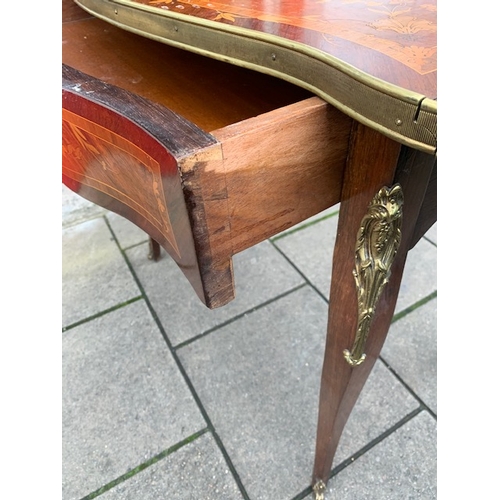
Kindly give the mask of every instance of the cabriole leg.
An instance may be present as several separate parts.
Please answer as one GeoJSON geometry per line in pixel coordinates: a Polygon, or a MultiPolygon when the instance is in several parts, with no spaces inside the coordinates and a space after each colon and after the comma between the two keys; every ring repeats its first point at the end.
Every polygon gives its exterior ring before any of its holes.
{"type": "Polygon", "coordinates": [[[412,242],[414,229],[435,161],[433,157],[404,148],[374,131],[359,125],[354,131],[344,181],[340,214],[334,253],[327,336],[321,383],[315,459],[312,483],[317,500],[323,500],[335,453],[347,420],[383,346],[395,308],[407,253],[412,242]]]}

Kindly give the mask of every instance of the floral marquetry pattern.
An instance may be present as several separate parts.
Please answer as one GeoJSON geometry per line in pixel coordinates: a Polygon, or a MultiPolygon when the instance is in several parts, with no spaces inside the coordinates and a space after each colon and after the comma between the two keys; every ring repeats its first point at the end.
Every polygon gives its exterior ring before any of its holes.
{"type": "Polygon", "coordinates": [[[271,1],[254,0],[134,0],[140,3],[224,23],[247,27],[251,27],[251,21],[260,20],[259,31],[281,34],[287,25],[311,32],[319,33],[327,43],[333,45],[340,39],[360,45],[394,59],[422,75],[436,71],[437,62],[436,33],[436,2],[413,0],[278,0],[271,1]]]}
{"type": "Polygon", "coordinates": [[[134,144],[110,130],[73,113],[63,108],[63,138],[62,151],[64,175],[69,178],[75,187],[84,185],[104,193],[132,208],[157,227],[164,234],[174,250],[179,256],[179,251],[168,213],[167,204],[162,188],[161,172],[160,165],[151,156],[134,144]],[[126,194],[129,184],[145,187],[155,195],[140,204],[126,194]]]}

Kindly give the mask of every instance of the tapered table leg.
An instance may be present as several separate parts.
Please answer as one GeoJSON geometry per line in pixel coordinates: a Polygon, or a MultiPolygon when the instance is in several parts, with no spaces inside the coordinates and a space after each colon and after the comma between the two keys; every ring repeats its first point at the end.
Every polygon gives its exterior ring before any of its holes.
{"type": "Polygon", "coordinates": [[[154,261],[158,261],[159,258],[161,253],[161,248],[158,242],[152,238],[150,236],[149,241],[149,250],[148,257],[149,259],[154,261]]]}
{"type": "Polygon", "coordinates": [[[330,474],[334,456],[345,424],[382,348],[394,311],[407,253],[412,242],[414,229],[435,161],[434,157],[405,148],[359,124],[354,132],[344,182],[337,234],[334,252],[327,337],[321,383],[315,461],[313,473],[313,486],[317,499],[321,499],[330,474]],[[403,192],[400,226],[394,216],[397,199],[389,199],[392,192],[396,198],[403,192]],[[391,256],[389,264],[383,257],[383,251],[391,256]],[[374,232],[368,235],[370,224],[374,232]]]}

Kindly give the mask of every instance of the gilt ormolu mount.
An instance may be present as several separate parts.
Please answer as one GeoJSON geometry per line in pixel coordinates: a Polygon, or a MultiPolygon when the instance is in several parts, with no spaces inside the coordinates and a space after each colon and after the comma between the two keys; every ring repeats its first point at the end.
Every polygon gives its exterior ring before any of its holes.
{"type": "Polygon", "coordinates": [[[355,262],[356,266],[353,272],[356,285],[358,300],[358,325],[352,350],[344,350],[344,357],[351,366],[357,366],[363,362],[366,356],[364,350],[370,327],[380,295],[390,276],[391,267],[399,247],[401,235],[403,196],[401,186],[397,185],[390,189],[384,187],[379,191],[372,201],[358,231],[355,262]]]}

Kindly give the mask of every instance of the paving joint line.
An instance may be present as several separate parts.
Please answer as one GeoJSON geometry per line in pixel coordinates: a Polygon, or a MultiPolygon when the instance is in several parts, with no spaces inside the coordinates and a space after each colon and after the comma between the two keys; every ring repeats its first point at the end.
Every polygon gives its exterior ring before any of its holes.
{"type": "MultiPolygon", "coordinates": [[[[437,419],[437,415],[418,395],[405,381],[396,371],[384,357],[380,354],[378,358],[404,387],[419,403],[436,421],[437,419]]],[[[437,297],[437,290],[416,302],[402,311],[394,315],[391,321],[391,325],[412,313],[432,300],[437,297]]]]}
{"type": "Polygon", "coordinates": [[[158,454],[137,466],[133,469],[113,480],[91,493],[82,498],[81,500],[91,500],[99,496],[134,476],[153,465],[177,451],[187,445],[193,442],[201,436],[208,432],[208,427],[195,433],[158,454]]]}
{"type": "MultiPolygon", "coordinates": [[[[100,215],[63,227],[63,229],[74,227],[81,223],[102,218],[104,219],[141,292],[141,295],[101,312],[62,328],[64,332],[142,299],[144,300],[173,356],[207,424],[206,428],[192,435],[130,471],[85,497],[81,500],[91,500],[133,476],[208,432],[212,434],[219,447],[245,500],[250,500],[238,474],[225,448],[175,351],[239,319],[245,315],[256,311],[308,285],[328,304],[329,300],[310,281],[281,249],[276,246],[275,242],[325,220],[337,215],[338,211],[298,227],[284,234],[269,239],[270,243],[287,261],[304,280],[302,284],[240,314],[227,321],[175,346],[169,340],[158,317],[147,296],[124,250],[143,245],[146,241],[122,248],[105,214],[100,215]]],[[[330,480],[348,466],[424,410],[436,418],[434,413],[401,378],[387,362],[380,356],[382,362],[418,401],[420,406],[389,429],[373,440],[333,469],[330,474],[330,480]]],[[[393,316],[392,324],[422,306],[437,296],[437,290],[426,297],[393,316]]],[[[312,493],[312,487],[310,486],[291,500],[301,500],[312,493]]],[[[430,243],[437,247],[436,243],[424,237],[430,243]]]]}
{"type": "MultiPolygon", "coordinates": [[[[118,244],[121,250],[125,252],[143,245],[146,245],[148,242],[147,238],[146,240],[145,240],[125,246],[122,247],[118,242],[118,244]]],[[[162,248],[161,247],[161,251],[166,253],[164,249],[162,248]]]]}
{"type": "Polygon", "coordinates": [[[307,283],[302,283],[274,297],[238,314],[231,318],[201,333],[174,346],[173,349],[176,351],[224,327],[233,323],[247,315],[255,312],[297,291],[307,286],[307,283]]]}
{"type": "Polygon", "coordinates": [[[380,354],[379,359],[399,382],[403,385],[406,390],[419,402],[420,406],[424,409],[437,421],[437,415],[418,395],[405,381],[385,359],[380,354]]]}
{"type": "Polygon", "coordinates": [[[424,235],[423,238],[435,247],[437,248],[437,243],[433,241],[428,237],[424,235]]]}
{"type": "Polygon", "coordinates": [[[195,402],[206,423],[208,428],[217,444],[236,483],[244,500],[251,500],[232,461],[213,424],[198,395],[173,346],[164,329],[162,324],[147,295],[136,273],[125,252],[119,245],[115,234],[108,221],[106,221],[114,239],[115,239],[124,259],[142,294],[146,305],[164,340],[185,382],[188,387],[195,402]]]}
{"type": "MultiPolygon", "coordinates": [[[[307,277],[295,264],[272,240],[269,240],[271,244],[277,252],[279,252],[282,256],[297,273],[303,278],[307,285],[311,287],[320,297],[327,304],[329,304],[329,298],[325,297],[323,293],[310,281],[307,277]]],[[[332,249],[332,255],[333,253],[333,247],[332,249]]]]}
{"type": "Polygon", "coordinates": [[[94,216],[83,217],[80,219],[67,223],[62,222],[62,230],[70,229],[75,227],[81,224],[103,218],[107,218],[105,213],[99,213],[97,214],[92,215],[94,216]]]}
{"type": "MultiPolygon", "coordinates": [[[[176,350],[233,322],[240,318],[304,287],[308,284],[326,303],[330,302],[310,281],[280,248],[275,245],[274,241],[282,238],[268,239],[274,248],[278,251],[306,282],[245,312],[193,338],[174,347],[169,339],[136,274],[125,252],[119,244],[114,232],[106,219],[109,228],[132,274],[138,285],[146,304],[167,344],[182,375],[191,392],[201,413],[207,424],[207,431],[210,431],[223,455],[244,500],[250,500],[239,475],[203,405],[190,379],[177,355],[176,350]]],[[[389,429],[373,440],[333,469],[330,474],[330,479],[352,463],[424,410],[434,416],[436,416],[408,386],[401,381],[421,405],[389,429]]],[[[392,322],[400,319],[437,296],[437,290],[394,316],[392,322]]],[[[301,500],[313,491],[310,486],[291,500],[301,500]]],[[[337,214],[331,214],[291,232],[298,231],[323,220],[332,217],[337,214]]],[[[385,365],[400,379],[387,363],[382,359],[385,365]]],[[[281,237],[285,237],[292,233],[287,233],[281,237]]],[[[91,500],[89,497],[81,500],[91,500]]]]}
{"type": "MultiPolygon", "coordinates": [[[[420,406],[404,417],[394,425],[382,433],[376,438],[371,441],[331,470],[329,477],[329,480],[333,479],[337,474],[350,465],[372,448],[381,442],[419,414],[427,408],[420,406]]],[[[302,500],[313,493],[312,486],[309,486],[290,500],[302,500]]]]}
{"type": "Polygon", "coordinates": [[[420,406],[409,413],[390,428],[383,432],[377,437],[368,443],[359,450],[346,459],[338,465],[334,467],[330,474],[329,479],[334,477],[347,467],[369,451],[407,423],[425,410],[424,406],[420,406]]]}
{"type": "Polygon", "coordinates": [[[401,311],[393,315],[393,317],[391,321],[391,325],[397,321],[405,317],[437,297],[437,289],[428,295],[419,300],[401,311]]]}
{"type": "Polygon", "coordinates": [[[63,327],[62,332],[68,331],[76,327],[96,319],[117,310],[143,299],[143,295],[139,295],[128,300],[115,305],[107,309],[101,311],[93,315],[87,317],[71,324],[63,327]]]}

